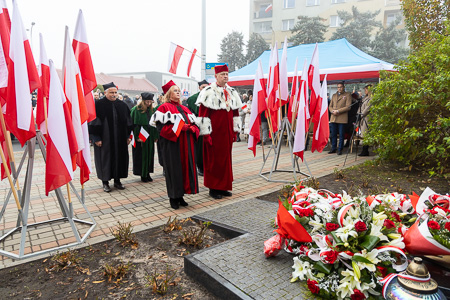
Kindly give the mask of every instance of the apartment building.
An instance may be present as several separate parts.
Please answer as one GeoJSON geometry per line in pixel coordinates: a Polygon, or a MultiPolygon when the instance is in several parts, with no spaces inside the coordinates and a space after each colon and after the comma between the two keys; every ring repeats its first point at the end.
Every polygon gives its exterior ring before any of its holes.
{"type": "MultiPolygon", "coordinates": [[[[255,32],[260,34],[269,44],[273,44],[276,40],[280,46],[287,35],[288,39],[291,35],[290,31],[293,27],[299,15],[314,17],[318,16],[325,20],[324,23],[330,27],[325,35],[325,39],[329,40],[332,35],[341,24],[338,16],[337,11],[342,10],[351,12],[352,5],[362,12],[381,10],[375,20],[382,22],[383,26],[387,26],[396,19],[398,15],[402,15],[400,0],[250,0],[250,33],[255,32]],[[271,5],[271,9],[266,9],[271,5]]],[[[398,27],[404,27],[403,23],[398,27]]]]}

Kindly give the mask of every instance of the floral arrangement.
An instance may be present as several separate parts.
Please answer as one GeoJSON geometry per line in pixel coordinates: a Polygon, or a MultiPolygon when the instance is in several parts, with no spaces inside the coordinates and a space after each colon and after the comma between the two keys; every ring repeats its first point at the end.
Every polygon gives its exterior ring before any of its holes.
{"type": "Polygon", "coordinates": [[[382,279],[389,274],[404,271],[407,266],[407,258],[404,250],[405,246],[401,230],[414,224],[417,218],[413,204],[406,195],[394,193],[367,197],[352,197],[345,192],[341,194],[334,194],[325,190],[316,190],[298,185],[293,190],[291,197],[281,204],[277,216],[278,234],[265,243],[266,256],[276,255],[276,251],[269,251],[282,244],[287,252],[295,254],[292,277],[292,282],[299,280],[306,281],[309,289],[312,293],[324,298],[335,299],[382,299],[382,279]],[[298,235],[298,228],[286,226],[292,220],[302,227],[307,234],[298,235]],[[297,236],[292,238],[295,229],[297,236]]]}

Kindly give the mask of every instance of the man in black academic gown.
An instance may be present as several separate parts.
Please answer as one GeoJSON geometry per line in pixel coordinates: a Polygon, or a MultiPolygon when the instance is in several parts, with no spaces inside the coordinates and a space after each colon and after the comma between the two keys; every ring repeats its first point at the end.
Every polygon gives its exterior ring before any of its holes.
{"type": "Polygon", "coordinates": [[[128,167],[129,163],[128,144],[131,142],[130,135],[132,128],[132,122],[130,116],[130,111],[128,107],[124,102],[117,99],[117,88],[112,82],[103,86],[106,95],[95,103],[97,118],[90,123],[89,128],[91,138],[94,143],[94,148],[95,164],[98,178],[103,181],[103,188],[105,192],[110,192],[109,180],[114,179],[114,187],[121,190],[125,189],[119,179],[128,177],[128,167]]]}

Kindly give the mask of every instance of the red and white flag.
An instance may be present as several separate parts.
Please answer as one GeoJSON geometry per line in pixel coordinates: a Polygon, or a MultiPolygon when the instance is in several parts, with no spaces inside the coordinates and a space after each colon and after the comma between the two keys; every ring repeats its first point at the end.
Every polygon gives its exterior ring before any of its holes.
{"type": "Polygon", "coordinates": [[[294,74],[291,88],[291,92],[289,104],[288,115],[288,120],[292,123],[293,123],[293,119],[297,116],[295,114],[298,108],[298,100],[299,88],[298,67],[298,58],[296,58],[296,61],[294,69],[294,74]]]}
{"type": "Polygon", "coordinates": [[[309,87],[311,90],[310,105],[309,110],[310,114],[313,118],[313,121],[315,124],[318,120],[314,119],[316,115],[315,113],[318,109],[320,94],[320,78],[319,59],[319,55],[318,44],[316,43],[311,60],[308,72],[308,79],[309,87]]]}
{"type": "Polygon", "coordinates": [[[271,4],[270,4],[266,7],[265,11],[266,13],[272,10],[273,9],[273,5],[271,4]]]}
{"type": "Polygon", "coordinates": [[[47,107],[47,113],[48,111],[48,105],[49,89],[50,79],[49,60],[45,48],[42,34],[40,34],[40,62],[38,66],[38,71],[40,78],[41,82],[41,86],[37,92],[37,98],[36,111],[35,113],[36,117],[36,121],[38,128],[44,134],[48,133],[45,124],[45,113],[44,108],[47,107]],[[46,101],[45,106],[44,105],[44,100],[46,101]]]}
{"type": "Polygon", "coordinates": [[[129,138],[131,141],[131,145],[134,147],[136,147],[136,142],[134,137],[134,133],[132,130],[129,138]]]}
{"type": "Polygon", "coordinates": [[[288,81],[287,60],[287,37],[285,37],[282,54],[281,59],[279,65],[279,85],[280,87],[278,91],[277,89],[277,98],[281,100],[280,105],[281,106],[285,105],[288,101],[289,94],[288,85],[288,81]]]}
{"type": "Polygon", "coordinates": [[[149,136],[149,134],[142,126],[139,133],[139,139],[143,142],[145,143],[149,136]]]}
{"type": "Polygon", "coordinates": [[[316,149],[318,152],[322,152],[328,141],[329,135],[329,125],[328,112],[327,89],[327,80],[326,75],[322,84],[322,87],[317,108],[314,117],[313,115],[313,120],[317,120],[317,122],[314,122],[314,131],[312,145],[311,150],[313,153],[316,149]]]}
{"type": "Polygon", "coordinates": [[[305,147],[305,143],[306,133],[308,129],[307,108],[306,104],[307,100],[304,90],[307,89],[307,85],[305,81],[301,81],[300,91],[298,94],[298,108],[296,128],[294,140],[293,154],[299,156],[303,160],[304,151],[305,147]]]}
{"type": "Polygon", "coordinates": [[[178,65],[184,50],[184,48],[171,42],[170,45],[169,53],[169,57],[168,72],[175,74],[177,73],[177,71],[178,65]]]}
{"type": "Polygon", "coordinates": [[[180,134],[182,129],[185,124],[184,120],[180,117],[178,117],[174,124],[172,129],[176,136],[178,137],[180,134]]]}
{"type": "Polygon", "coordinates": [[[195,49],[193,50],[189,61],[187,72],[187,75],[189,78],[191,70],[193,62],[194,61],[197,50],[198,49],[193,48],[195,49]]]}
{"type": "Polygon", "coordinates": [[[266,90],[264,82],[264,76],[261,61],[259,61],[257,70],[255,76],[253,92],[253,97],[251,109],[249,128],[249,132],[248,149],[253,151],[254,156],[256,156],[256,147],[257,143],[261,140],[260,134],[261,118],[261,113],[267,110],[266,97],[266,90]]]}
{"type": "Polygon", "coordinates": [[[8,69],[8,86],[6,94],[6,100],[7,106],[5,119],[9,129],[19,141],[22,146],[30,139],[36,135],[35,128],[35,124],[32,109],[31,96],[31,92],[40,86],[40,81],[31,49],[17,4],[17,1],[13,1],[14,8],[11,26],[11,33],[8,69]]]}
{"type": "Polygon", "coordinates": [[[309,93],[308,88],[309,84],[308,75],[308,67],[309,69],[308,63],[306,58],[305,58],[303,67],[302,72],[301,78],[299,78],[300,80],[300,89],[302,86],[302,82],[305,82],[305,86],[303,90],[303,93],[305,98],[306,112],[307,120],[310,120],[309,105],[309,93]]]}
{"type": "Polygon", "coordinates": [[[68,142],[68,137],[66,129],[66,120],[65,120],[63,104],[65,101],[65,96],[58,76],[52,61],[49,62],[50,74],[49,103],[48,112],[48,125],[46,166],[45,179],[45,186],[46,196],[51,191],[69,182],[73,179],[73,174],[70,151],[68,142]]]}
{"type": "Polygon", "coordinates": [[[279,84],[279,74],[278,53],[277,45],[276,41],[271,53],[269,64],[269,74],[267,87],[268,107],[268,112],[270,116],[271,120],[272,128],[273,132],[278,131],[278,111],[280,107],[280,102],[277,100],[277,96],[279,84]]]}
{"type": "Polygon", "coordinates": [[[86,32],[86,28],[82,10],[79,11],[79,12],[75,29],[74,38],[72,44],[74,54],[79,66],[82,81],[83,85],[83,89],[85,97],[86,106],[88,113],[88,122],[90,122],[96,118],[95,103],[92,92],[96,87],[97,83],[92,61],[91,55],[86,32]]]}
{"type": "MultiPolygon", "coordinates": [[[[0,0],[0,38],[1,42],[0,49],[0,97],[5,98],[6,96],[6,89],[8,82],[8,63],[9,57],[10,35],[11,23],[8,11],[5,0],[0,0]]],[[[4,103],[5,99],[2,99],[2,106],[4,103]]]]}

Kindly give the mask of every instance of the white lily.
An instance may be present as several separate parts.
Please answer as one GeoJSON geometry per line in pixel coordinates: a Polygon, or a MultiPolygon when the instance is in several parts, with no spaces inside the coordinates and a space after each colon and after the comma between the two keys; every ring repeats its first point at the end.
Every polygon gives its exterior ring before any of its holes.
{"type": "Polygon", "coordinates": [[[350,296],[355,288],[359,290],[361,290],[361,284],[356,275],[353,271],[348,269],[341,272],[341,273],[344,277],[340,280],[340,284],[337,289],[337,293],[340,294],[340,299],[343,299],[350,296]]]}
{"type": "Polygon", "coordinates": [[[387,217],[387,216],[384,212],[380,212],[380,213],[373,214],[372,219],[373,224],[377,226],[383,226],[384,221],[387,217]]]}
{"type": "Polygon", "coordinates": [[[353,229],[355,229],[353,224],[349,224],[345,226],[337,229],[335,232],[335,233],[343,242],[347,242],[349,236],[356,237],[358,236],[358,233],[353,229]]]}
{"type": "Polygon", "coordinates": [[[361,283],[361,293],[362,291],[367,299],[369,296],[369,291],[373,291],[376,287],[376,285],[373,281],[373,280],[369,283],[364,283],[366,282],[361,283]]]}
{"type": "Polygon", "coordinates": [[[376,236],[380,238],[380,241],[389,241],[388,237],[384,235],[381,231],[383,225],[377,225],[374,223],[373,222],[371,229],[370,235],[372,236],[376,236]]]}
{"type": "Polygon", "coordinates": [[[312,233],[314,233],[320,230],[326,226],[320,221],[319,217],[317,221],[316,219],[316,216],[314,216],[315,220],[311,219],[308,224],[314,227],[313,228],[311,232],[312,233]]]}
{"type": "Polygon", "coordinates": [[[341,197],[341,199],[344,204],[348,204],[352,202],[353,202],[353,200],[351,196],[346,193],[346,191],[343,191],[343,193],[341,197]]]}
{"type": "Polygon", "coordinates": [[[371,262],[372,263],[357,262],[357,264],[360,268],[361,270],[365,268],[371,272],[375,272],[376,270],[376,265],[381,261],[376,257],[379,253],[378,249],[373,249],[372,251],[368,253],[365,249],[360,252],[362,253],[357,253],[353,256],[360,256],[365,258],[371,262]]]}
{"type": "MultiPolygon", "coordinates": [[[[353,206],[347,211],[347,215],[351,217],[353,220],[358,221],[359,219],[360,213],[361,215],[360,208],[358,207],[353,206]]],[[[356,223],[355,221],[354,223],[356,223]]]]}
{"type": "Polygon", "coordinates": [[[294,273],[293,271],[292,274],[293,279],[298,278],[301,280],[312,279],[313,277],[310,263],[305,261],[301,261],[298,257],[294,257],[294,264],[292,268],[294,269],[294,273]]]}
{"type": "Polygon", "coordinates": [[[401,248],[399,249],[404,249],[405,247],[405,243],[403,241],[403,237],[400,238],[391,240],[390,242],[382,244],[388,246],[393,246],[401,248]]]}

